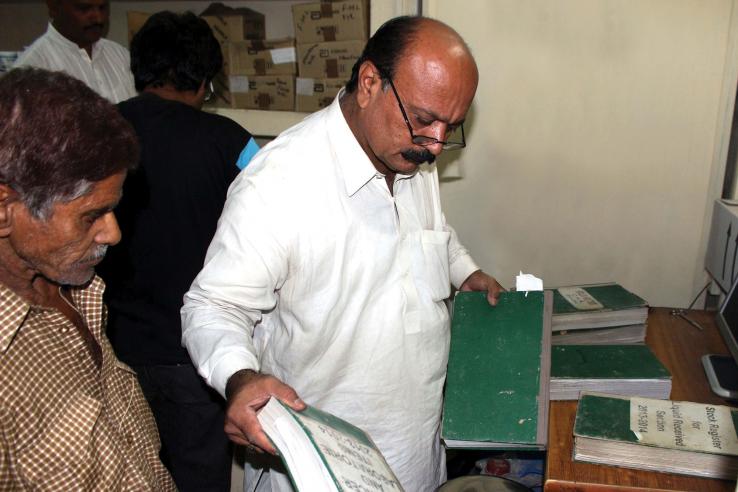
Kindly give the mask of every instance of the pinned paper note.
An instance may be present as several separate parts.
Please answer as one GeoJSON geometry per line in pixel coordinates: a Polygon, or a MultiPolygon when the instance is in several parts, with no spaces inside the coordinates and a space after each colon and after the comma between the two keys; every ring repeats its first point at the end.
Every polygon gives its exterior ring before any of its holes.
{"type": "Polygon", "coordinates": [[[521,270],[520,273],[516,278],[516,290],[520,292],[525,291],[527,296],[528,291],[543,291],[543,281],[533,275],[529,274],[524,274],[521,270]]]}

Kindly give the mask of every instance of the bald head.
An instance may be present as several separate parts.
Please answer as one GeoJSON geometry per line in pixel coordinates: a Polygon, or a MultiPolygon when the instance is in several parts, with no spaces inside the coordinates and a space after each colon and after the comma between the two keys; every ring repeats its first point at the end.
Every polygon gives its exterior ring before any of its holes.
{"type": "Polygon", "coordinates": [[[346,92],[351,93],[356,89],[359,70],[362,64],[369,61],[377,68],[384,78],[395,78],[397,70],[411,59],[423,58],[426,69],[436,71],[445,66],[464,76],[472,77],[475,81],[478,77],[476,65],[468,47],[459,34],[449,26],[437,20],[421,17],[404,16],[392,19],[383,24],[368,41],[362,54],[354,65],[351,77],[346,86],[346,92]]]}
{"type": "Polygon", "coordinates": [[[404,61],[422,61],[423,68],[435,74],[440,70],[450,70],[459,73],[457,75],[478,77],[476,64],[467,45],[458,33],[446,24],[436,20],[425,18],[420,18],[417,27],[399,58],[404,61]]]}

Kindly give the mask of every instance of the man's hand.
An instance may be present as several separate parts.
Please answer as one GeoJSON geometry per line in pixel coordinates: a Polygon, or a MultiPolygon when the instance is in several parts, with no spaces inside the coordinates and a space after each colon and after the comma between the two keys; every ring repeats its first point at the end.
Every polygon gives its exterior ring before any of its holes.
{"type": "Polygon", "coordinates": [[[477,270],[470,275],[463,283],[459,289],[461,291],[487,291],[487,300],[492,306],[496,305],[499,294],[505,290],[494,278],[485,273],[481,270],[477,270]]]}
{"type": "Polygon", "coordinates": [[[234,443],[246,446],[251,451],[276,454],[276,451],[264,432],[256,416],[257,410],[264,406],[272,395],[293,409],[299,411],[304,410],[306,406],[296,393],[294,389],[270,375],[260,374],[251,370],[242,370],[233,374],[227,382],[226,389],[227,406],[224,431],[234,443]]]}

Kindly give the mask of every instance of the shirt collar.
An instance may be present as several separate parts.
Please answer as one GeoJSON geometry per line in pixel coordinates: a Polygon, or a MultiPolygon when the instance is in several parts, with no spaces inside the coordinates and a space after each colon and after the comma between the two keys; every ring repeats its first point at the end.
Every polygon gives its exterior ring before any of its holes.
{"type": "Polygon", "coordinates": [[[341,89],[331,105],[327,108],[328,116],[329,137],[333,154],[336,161],[342,172],[347,194],[350,197],[377,175],[381,175],[376,169],[352,132],[344,116],[340,106],[340,99],[344,93],[345,89],[341,89]]]}
{"type": "MultiPolygon", "coordinates": [[[[0,284],[0,353],[6,352],[10,345],[13,339],[25,320],[32,306],[29,302],[1,283],[0,284]]],[[[78,307],[83,301],[97,297],[101,297],[104,290],[104,283],[99,277],[95,276],[88,286],[84,288],[75,288],[71,289],[73,299],[78,307]]]]}
{"type": "Polygon", "coordinates": [[[4,285],[0,283],[0,352],[5,352],[8,348],[12,340],[22,324],[31,306],[27,301],[4,285]]]}
{"type": "MultiPolygon", "coordinates": [[[[51,41],[62,46],[63,47],[70,50],[74,50],[76,52],[83,51],[86,55],[86,51],[75,43],[64,36],[56,30],[51,21],[48,24],[47,35],[51,41]]],[[[93,43],[91,52],[94,53],[98,42],[93,43]]]]}

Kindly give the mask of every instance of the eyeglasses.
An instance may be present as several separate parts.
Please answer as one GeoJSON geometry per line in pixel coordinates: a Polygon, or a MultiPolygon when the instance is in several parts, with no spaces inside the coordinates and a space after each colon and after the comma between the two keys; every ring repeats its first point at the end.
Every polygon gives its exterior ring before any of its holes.
{"type": "Polygon", "coordinates": [[[205,90],[204,102],[207,102],[211,100],[214,94],[214,87],[212,81],[210,81],[206,87],[205,90]]]}
{"type": "Polygon", "coordinates": [[[420,135],[416,135],[413,130],[406,112],[391,78],[388,76],[385,77],[388,81],[396,98],[398,105],[408,129],[410,133],[412,143],[422,146],[427,146],[442,143],[442,149],[447,150],[456,150],[466,147],[463,123],[459,126],[461,134],[461,141],[444,141],[431,137],[420,135]]]}

